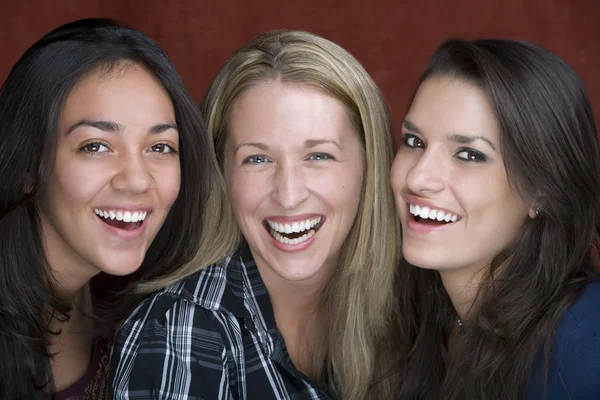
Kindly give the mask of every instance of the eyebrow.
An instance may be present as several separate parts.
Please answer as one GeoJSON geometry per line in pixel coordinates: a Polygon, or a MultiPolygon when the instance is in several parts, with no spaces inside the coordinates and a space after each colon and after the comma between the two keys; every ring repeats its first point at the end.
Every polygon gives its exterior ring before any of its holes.
{"type": "MultiPolygon", "coordinates": [[[[329,143],[333,144],[342,150],[341,146],[336,142],[332,140],[316,139],[310,139],[306,140],[304,144],[306,148],[312,148],[318,145],[323,144],[329,143]]],[[[245,146],[257,147],[262,150],[268,150],[269,146],[261,142],[247,142],[239,144],[235,147],[234,154],[241,148],[245,146]]]]}
{"type": "Polygon", "coordinates": [[[333,144],[341,150],[343,150],[339,144],[335,141],[331,140],[319,139],[310,139],[305,141],[305,147],[308,148],[312,148],[318,145],[330,143],[333,144]]]}
{"type": "Polygon", "coordinates": [[[483,136],[479,135],[469,135],[454,133],[447,136],[449,140],[459,143],[464,144],[468,144],[473,142],[477,140],[481,140],[485,142],[490,145],[492,149],[496,150],[496,148],[492,142],[487,138],[483,136]]]}
{"type": "Polygon", "coordinates": [[[235,148],[234,153],[235,154],[241,148],[245,146],[256,147],[262,150],[268,150],[269,148],[270,147],[265,144],[260,142],[246,142],[238,144],[235,148]]]}
{"type": "MultiPolygon", "coordinates": [[[[468,144],[473,142],[477,140],[481,140],[485,142],[490,145],[495,151],[496,149],[495,145],[486,137],[481,135],[470,135],[466,134],[452,133],[447,136],[448,139],[455,142],[463,144],[468,144]]],[[[404,120],[403,125],[405,128],[418,134],[422,134],[421,133],[420,129],[414,124],[408,120],[404,120]]]]}
{"type": "MultiPolygon", "coordinates": [[[[115,122],[111,121],[94,120],[86,119],[82,119],[69,128],[65,135],[69,135],[73,131],[78,128],[84,126],[92,127],[101,130],[105,132],[115,133],[119,133],[124,130],[124,126],[115,122]]],[[[158,134],[170,129],[178,130],[177,124],[171,123],[164,123],[155,125],[150,128],[149,132],[154,134],[158,134]]]]}

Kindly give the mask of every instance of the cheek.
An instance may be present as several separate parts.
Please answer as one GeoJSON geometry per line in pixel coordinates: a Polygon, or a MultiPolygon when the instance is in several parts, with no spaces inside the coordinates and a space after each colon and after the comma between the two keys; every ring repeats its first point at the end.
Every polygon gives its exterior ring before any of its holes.
{"type": "Polygon", "coordinates": [[[390,179],[391,185],[397,198],[400,194],[401,189],[405,186],[406,182],[406,178],[408,173],[412,167],[413,163],[409,155],[401,155],[400,151],[394,160],[390,172],[390,179]]]}
{"type": "Polygon", "coordinates": [[[156,189],[166,208],[170,208],[177,198],[179,194],[181,185],[181,171],[179,163],[170,167],[164,166],[154,172],[154,181],[156,184],[156,189]]]}
{"type": "Polygon", "coordinates": [[[50,203],[56,203],[66,210],[77,207],[77,203],[85,206],[93,197],[105,187],[110,180],[111,173],[110,167],[103,163],[90,163],[62,162],[57,157],[57,164],[48,183],[48,194],[50,203]],[[70,204],[70,207],[65,207],[66,202],[70,204]]]}
{"type": "Polygon", "coordinates": [[[318,196],[328,202],[333,207],[338,208],[342,211],[355,215],[360,201],[363,188],[363,176],[364,172],[361,164],[353,167],[344,167],[329,171],[323,171],[310,180],[313,182],[312,189],[312,193],[318,193],[318,196]]]}
{"type": "Polygon", "coordinates": [[[238,215],[245,210],[253,210],[257,208],[268,192],[267,188],[265,188],[264,178],[261,173],[244,173],[238,170],[227,173],[227,183],[231,198],[232,206],[236,215],[238,215]]]}

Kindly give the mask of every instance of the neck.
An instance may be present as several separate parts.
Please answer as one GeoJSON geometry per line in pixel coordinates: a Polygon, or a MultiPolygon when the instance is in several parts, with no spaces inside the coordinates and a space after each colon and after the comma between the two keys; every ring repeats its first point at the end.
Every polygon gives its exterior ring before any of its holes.
{"type": "Polygon", "coordinates": [[[312,377],[315,373],[312,360],[315,356],[315,345],[322,329],[321,318],[319,307],[322,294],[333,273],[333,269],[324,265],[315,276],[303,281],[289,281],[274,273],[272,269],[263,267],[257,260],[257,266],[269,294],[277,327],[284,339],[288,353],[296,368],[307,376],[312,377]]]}
{"type": "Polygon", "coordinates": [[[468,320],[469,313],[476,305],[476,298],[482,278],[487,270],[487,268],[482,268],[474,271],[466,269],[439,271],[442,282],[459,317],[463,323],[468,320]]]}

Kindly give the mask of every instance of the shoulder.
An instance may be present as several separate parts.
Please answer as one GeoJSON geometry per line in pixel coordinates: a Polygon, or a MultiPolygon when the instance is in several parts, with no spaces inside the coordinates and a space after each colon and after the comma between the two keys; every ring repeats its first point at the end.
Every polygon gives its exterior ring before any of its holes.
{"type": "MultiPolygon", "coordinates": [[[[117,334],[111,356],[110,379],[117,400],[124,393],[134,391],[153,398],[149,393],[159,388],[168,387],[167,392],[176,397],[184,394],[190,398],[191,393],[198,391],[205,394],[208,389],[200,383],[190,386],[191,377],[206,382],[223,382],[227,346],[224,335],[233,319],[221,312],[219,308],[222,294],[227,286],[225,274],[226,266],[220,264],[211,266],[175,284],[152,295],[143,302],[126,321],[117,334]]],[[[202,395],[196,398],[218,398],[212,393],[207,396],[202,395]]]]}
{"type": "Polygon", "coordinates": [[[133,324],[154,319],[163,319],[176,310],[179,312],[196,308],[200,309],[213,310],[219,309],[224,291],[227,287],[226,270],[228,266],[224,263],[218,263],[210,266],[189,277],[166,288],[154,293],[144,300],[129,317],[121,329],[133,324]]]}
{"type": "MultiPolygon", "coordinates": [[[[571,305],[560,321],[556,335],[556,344],[559,345],[575,341],[590,339],[600,340],[596,335],[600,330],[600,279],[593,280],[595,281],[590,281],[571,305]]],[[[600,347],[598,351],[600,354],[600,347]]]]}
{"type": "Polygon", "coordinates": [[[593,398],[600,390],[600,280],[589,282],[561,319],[556,332],[548,380],[548,394],[564,393],[573,398],[593,398]]]}

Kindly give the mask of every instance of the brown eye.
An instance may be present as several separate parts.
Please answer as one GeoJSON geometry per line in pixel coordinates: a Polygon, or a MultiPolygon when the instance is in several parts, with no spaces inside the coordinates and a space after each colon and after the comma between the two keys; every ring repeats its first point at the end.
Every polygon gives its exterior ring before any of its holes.
{"type": "Polygon", "coordinates": [[[461,149],[456,155],[456,157],[466,162],[482,163],[483,162],[487,161],[487,157],[481,153],[472,149],[461,149]]]}
{"type": "Polygon", "coordinates": [[[103,144],[98,142],[93,142],[85,145],[80,148],[80,151],[82,151],[90,153],[100,153],[108,151],[108,147],[103,144]]]}
{"type": "Polygon", "coordinates": [[[421,139],[414,135],[409,134],[405,134],[404,137],[403,142],[406,147],[415,148],[425,148],[425,144],[424,143],[421,139]]]}
{"type": "Polygon", "coordinates": [[[150,147],[150,150],[153,152],[166,154],[171,153],[176,153],[174,149],[170,146],[161,142],[150,147]]]}

